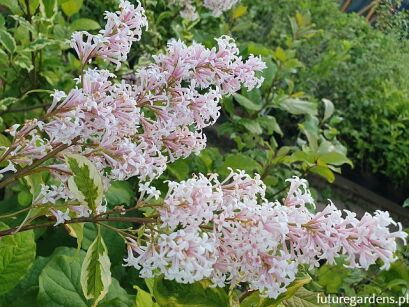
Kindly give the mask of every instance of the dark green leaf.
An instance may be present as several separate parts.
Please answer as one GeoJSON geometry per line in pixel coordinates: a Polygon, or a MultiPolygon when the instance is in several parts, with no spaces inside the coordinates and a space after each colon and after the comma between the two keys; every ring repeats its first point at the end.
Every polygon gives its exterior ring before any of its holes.
{"type": "Polygon", "coordinates": [[[80,251],[78,257],[73,257],[61,255],[53,256],[41,273],[39,279],[39,287],[38,302],[43,307],[58,307],[62,306],[83,307],[88,307],[89,305],[82,293],[80,281],[81,265],[82,260],[85,257],[84,252],[80,251]]]}
{"type": "Polygon", "coordinates": [[[184,160],[180,159],[181,160],[178,160],[168,166],[168,171],[180,181],[186,179],[189,174],[189,167],[188,163],[184,160]]]}
{"type": "Polygon", "coordinates": [[[105,195],[107,202],[111,205],[119,205],[124,204],[128,205],[132,204],[135,196],[135,191],[131,184],[129,182],[125,181],[115,181],[113,182],[112,182],[108,190],[105,195]]]}
{"type": "Polygon", "coordinates": [[[117,280],[113,278],[108,293],[105,297],[98,305],[98,307],[126,307],[133,306],[133,304],[135,300],[132,296],[128,294],[126,290],[122,288],[117,280]]]}

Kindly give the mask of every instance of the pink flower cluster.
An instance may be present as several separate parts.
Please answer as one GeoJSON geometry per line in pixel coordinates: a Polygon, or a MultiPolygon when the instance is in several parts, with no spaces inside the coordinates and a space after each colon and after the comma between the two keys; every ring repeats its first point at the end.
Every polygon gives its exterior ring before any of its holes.
{"type": "MultiPolygon", "coordinates": [[[[107,70],[88,68],[77,81],[77,87],[66,93],[57,90],[53,96],[53,101],[43,120],[28,121],[23,127],[13,126],[9,132],[14,138],[11,146],[5,149],[9,164],[5,171],[15,171],[40,159],[58,149],[63,148],[56,156],[56,164],[45,166],[65,185],[71,174],[63,159],[65,153],[81,154],[89,159],[104,176],[106,188],[111,180],[124,180],[136,176],[142,181],[149,182],[161,175],[169,162],[199,152],[205,147],[206,139],[202,129],[214,123],[219,116],[219,101],[223,95],[229,95],[239,90],[243,86],[250,90],[261,85],[263,79],[255,75],[266,67],[260,58],[250,56],[246,62],[240,57],[237,46],[231,38],[225,36],[217,39],[217,47],[210,49],[196,43],[188,46],[179,41],[170,41],[166,53],[154,56],[154,63],[135,72],[132,84],[126,81],[114,82],[115,75],[107,70]]],[[[94,35],[84,32],[73,34],[73,46],[84,65],[97,56],[118,64],[125,59],[133,41],[140,39],[142,29],[147,25],[144,11],[139,3],[136,7],[125,1],[121,1],[120,11],[113,13],[106,12],[107,25],[101,34],[94,35]]],[[[58,199],[44,194],[44,199],[58,199]]]]}
{"type": "Polygon", "coordinates": [[[324,259],[333,264],[335,257],[345,255],[350,267],[361,267],[366,269],[380,259],[385,269],[395,260],[393,255],[397,247],[396,238],[405,239],[407,234],[402,231],[400,223],[395,233],[391,231],[390,226],[396,225],[386,212],[377,211],[374,215],[367,214],[359,220],[350,212],[346,211],[344,215],[331,203],[323,211],[315,214],[310,212],[306,205],[314,205],[305,181],[297,178],[290,179],[291,186],[287,196],[282,202],[268,202],[264,197],[265,187],[259,177],[252,178],[243,172],[232,172],[225,181],[219,182],[214,174],[208,178],[202,175],[179,183],[169,182],[169,193],[165,198],[163,207],[159,211],[161,222],[154,232],[150,230],[145,233],[145,244],[139,244],[130,240],[128,246],[128,256],[125,263],[141,270],[142,277],[150,277],[157,273],[164,274],[166,278],[185,283],[189,283],[209,278],[215,286],[223,287],[227,284],[249,283],[251,289],[258,290],[264,295],[274,298],[285,291],[287,286],[294,280],[300,263],[318,267],[318,261],[324,259]]]}
{"type": "MultiPolygon", "coordinates": [[[[223,12],[230,10],[235,4],[239,2],[239,0],[204,0],[202,5],[212,12],[213,16],[218,17],[223,14],[223,12]]],[[[186,19],[190,20],[194,20],[199,17],[195,7],[192,0],[171,0],[170,3],[175,4],[182,7],[181,16],[186,19]]]]}
{"type": "Polygon", "coordinates": [[[147,28],[148,25],[144,10],[138,1],[137,8],[127,1],[121,0],[120,5],[120,11],[115,13],[111,12],[106,12],[104,17],[108,20],[105,27],[98,35],[93,35],[87,32],[75,32],[72,36],[71,45],[76,52],[83,65],[87,64],[94,58],[99,57],[110,62],[114,63],[119,67],[124,60],[125,62],[133,42],[140,40],[143,28],[147,28]]]}
{"type": "Polygon", "coordinates": [[[235,4],[239,2],[239,0],[204,0],[204,6],[210,10],[211,10],[213,15],[216,17],[220,16],[223,12],[230,10],[235,4]]]}

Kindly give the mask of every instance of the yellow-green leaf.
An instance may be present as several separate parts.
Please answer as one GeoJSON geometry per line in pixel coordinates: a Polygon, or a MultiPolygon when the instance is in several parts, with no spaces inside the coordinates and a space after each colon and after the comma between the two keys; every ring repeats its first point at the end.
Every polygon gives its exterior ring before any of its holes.
{"type": "Polygon", "coordinates": [[[335,176],[334,174],[328,167],[320,165],[316,165],[318,166],[314,166],[309,169],[310,172],[313,173],[317,174],[323,177],[330,183],[334,182],[335,180],[335,176]]]}
{"type": "Polygon", "coordinates": [[[241,5],[237,6],[234,10],[233,8],[232,14],[232,18],[235,19],[239,18],[243,16],[247,13],[247,7],[243,5],[241,5]]]}
{"type": "Polygon", "coordinates": [[[76,224],[68,224],[64,226],[69,230],[69,235],[77,239],[77,248],[80,249],[82,245],[82,243],[84,236],[84,224],[82,223],[78,223],[76,224]]]}
{"type": "Polygon", "coordinates": [[[93,300],[93,306],[97,306],[98,302],[102,300],[108,292],[109,287],[112,281],[110,269],[111,263],[108,254],[107,248],[100,233],[99,232],[96,238],[89,248],[83,262],[81,269],[81,285],[85,298],[93,300]]]}
{"type": "Polygon", "coordinates": [[[81,8],[83,4],[83,0],[61,0],[59,1],[63,12],[68,16],[70,17],[75,14],[78,13],[81,8]]]}
{"type": "Polygon", "coordinates": [[[99,172],[93,164],[86,158],[80,155],[75,154],[66,155],[66,162],[73,174],[74,175],[68,179],[68,187],[73,194],[80,202],[80,203],[89,207],[93,212],[102,203],[103,191],[102,178],[99,172]]]}
{"type": "Polygon", "coordinates": [[[11,54],[12,54],[15,52],[16,48],[16,44],[14,39],[12,35],[5,30],[0,30],[0,42],[7,51],[11,54]]]}
{"type": "MultiPolygon", "coordinates": [[[[0,240],[0,295],[5,293],[14,288],[25,275],[31,266],[35,258],[36,252],[36,245],[34,239],[34,235],[33,230],[3,237],[0,240]]],[[[7,229],[8,227],[4,224],[0,222],[0,229],[7,229]]]]}
{"type": "Polygon", "coordinates": [[[96,30],[100,29],[100,26],[98,22],[94,20],[87,18],[79,18],[71,23],[71,29],[74,31],[85,31],[96,30]]]}

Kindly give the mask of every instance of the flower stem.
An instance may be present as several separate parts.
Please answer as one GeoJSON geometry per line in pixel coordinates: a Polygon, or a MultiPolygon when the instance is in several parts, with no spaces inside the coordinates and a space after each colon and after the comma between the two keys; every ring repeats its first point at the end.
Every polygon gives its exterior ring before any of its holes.
{"type": "Polygon", "coordinates": [[[54,149],[42,158],[36,161],[32,164],[20,170],[7,178],[1,182],[0,183],[0,189],[5,187],[16,180],[30,174],[31,171],[38,167],[43,163],[69,147],[75,143],[76,142],[78,138],[75,138],[71,144],[61,144],[54,149]]]}
{"type": "MultiPolygon", "coordinates": [[[[131,217],[99,217],[101,218],[93,217],[84,217],[80,218],[77,218],[65,221],[64,225],[68,224],[87,223],[85,222],[97,223],[102,225],[107,226],[106,224],[102,224],[99,222],[128,222],[142,225],[143,224],[153,224],[157,222],[156,219],[147,218],[131,217]]],[[[37,224],[25,225],[19,229],[16,227],[0,231],[0,238],[8,235],[12,235],[18,232],[22,232],[34,229],[43,228],[47,228],[52,226],[56,223],[53,221],[48,222],[37,224]]]]}

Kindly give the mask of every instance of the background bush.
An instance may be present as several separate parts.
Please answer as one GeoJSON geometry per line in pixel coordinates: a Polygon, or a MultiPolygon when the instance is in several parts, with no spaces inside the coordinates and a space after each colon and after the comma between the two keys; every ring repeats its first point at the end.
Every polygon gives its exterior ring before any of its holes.
{"type": "Polygon", "coordinates": [[[354,14],[344,14],[340,12],[335,1],[317,0],[288,1],[272,0],[267,4],[263,1],[244,1],[248,11],[246,17],[232,25],[233,35],[243,40],[254,41],[270,48],[295,49],[303,67],[297,72],[295,88],[313,96],[330,99],[343,119],[340,123],[341,139],[347,145],[351,157],[360,171],[384,174],[396,186],[408,186],[409,140],[408,124],[409,114],[409,65],[408,42],[404,39],[399,39],[402,33],[390,31],[382,32],[373,28],[361,17],[354,14]],[[301,33],[296,29],[297,21],[290,22],[290,18],[296,19],[297,11],[300,16],[310,16],[310,20],[300,20],[301,24],[306,22],[317,32],[309,38],[298,40],[296,44],[292,44],[291,38],[297,37],[301,33]]]}

